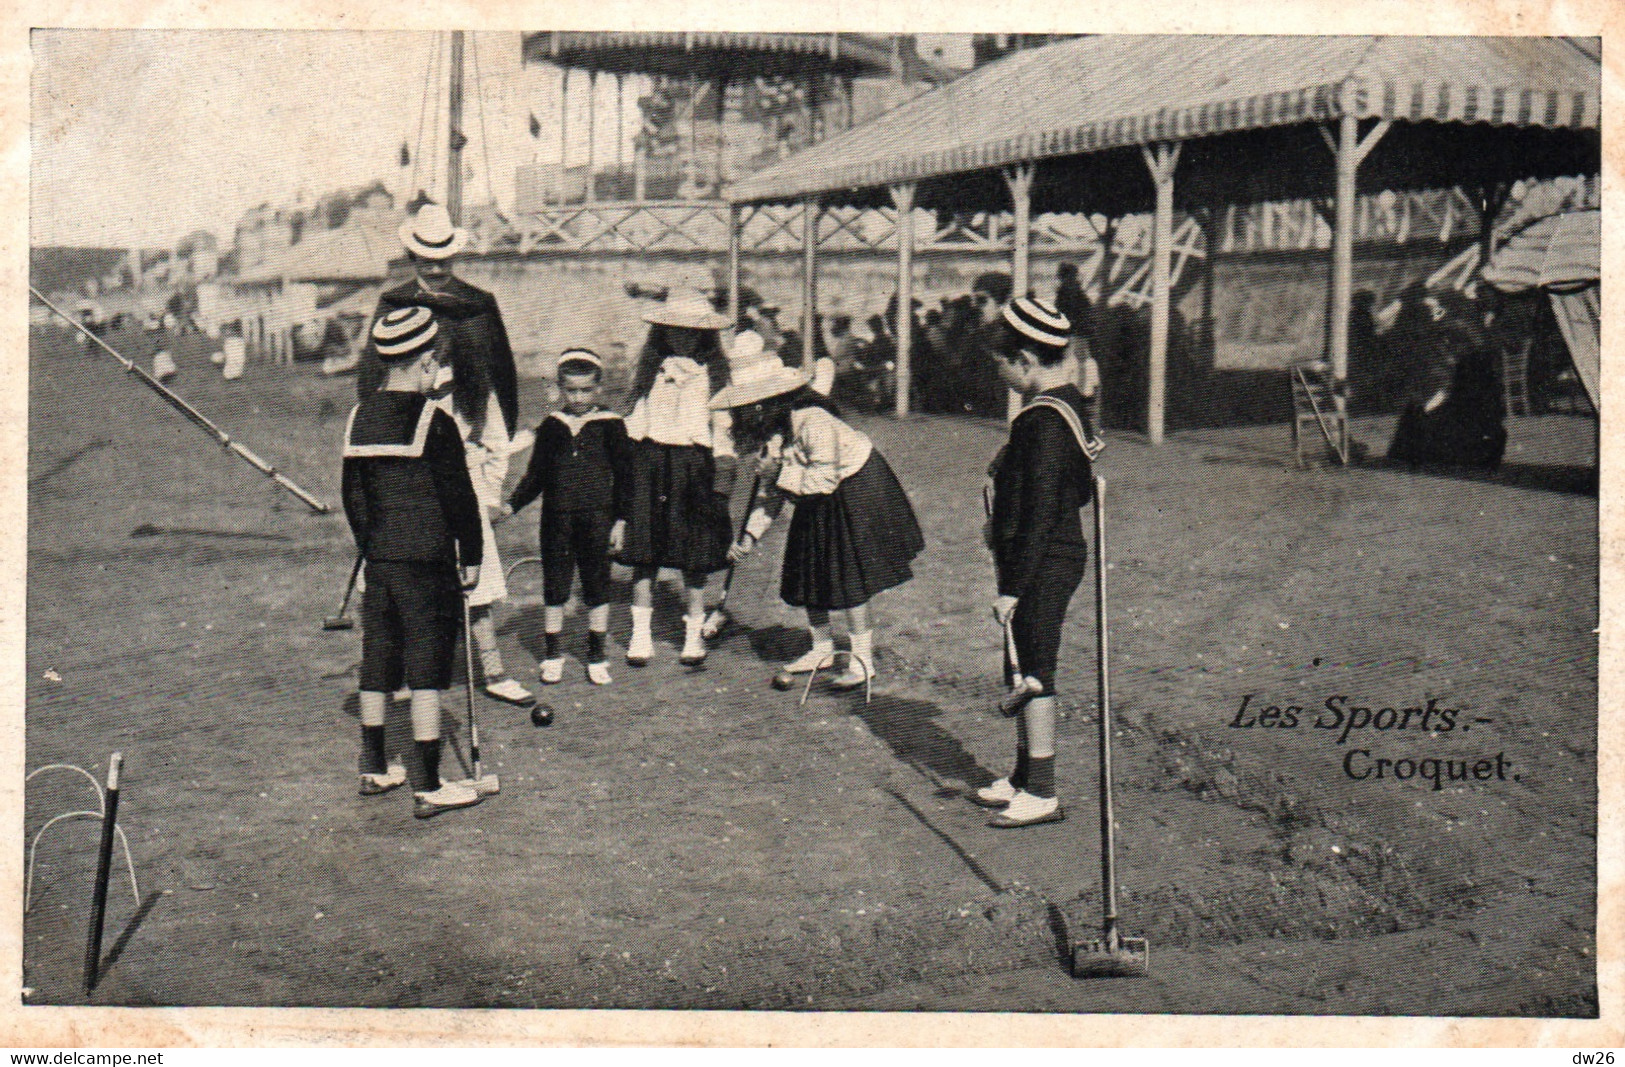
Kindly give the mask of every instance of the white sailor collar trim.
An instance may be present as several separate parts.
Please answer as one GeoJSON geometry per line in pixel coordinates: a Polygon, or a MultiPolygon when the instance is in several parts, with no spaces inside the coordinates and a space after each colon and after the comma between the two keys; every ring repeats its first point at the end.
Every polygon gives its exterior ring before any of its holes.
{"type": "Polygon", "coordinates": [[[352,409],[346,426],[343,458],[376,458],[381,457],[418,458],[422,456],[432,421],[439,408],[433,403],[425,402],[420,412],[411,442],[400,444],[354,444],[351,439],[354,420],[359,409],[359,405],[352,409]]]}
{"type": "Polygon", "coordinates": [[[565,425],[570,431],[572,436],[576,436],[589,422],[605,420],[619,420],[623,418],[617,413],[609,410],[599,409],[582,416],[573,416],[561,410],[556,410],[548,414],[549,419],[556,419],[565,425]]]}

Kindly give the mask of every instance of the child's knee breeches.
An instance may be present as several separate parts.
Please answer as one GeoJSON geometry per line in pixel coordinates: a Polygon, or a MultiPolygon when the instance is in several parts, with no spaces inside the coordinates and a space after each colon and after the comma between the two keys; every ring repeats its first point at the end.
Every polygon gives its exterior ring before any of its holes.
{"type": "Polygon", "coordinates": [[[403,686],[413,689],[445,689],[451,685],[457,637],[461,624],[460,590],[456,571],[452,563],[368,561],[361,613],[363,633],[359,688],[364,691],[391,692],[403,686]]]}
{"type": "Polygon", "coordinates": [[[1012,634],[1022,675],[1036,680],[1042,685],[1042,695],[1054,695],[1054,680],[1063,626],[1071,599],[1086,572],[1086,559],[1080,558],[1045,559],[1028,593],[1019,599],[1011,624],[1012,634]]]}
{"type": "Polygon", "coordinates": [[[544,524],[542,547],[544,579],[544,602],[550,606],[561,606],[569,601],[573,575],[580,573],[583,603],[591,609],[608,601],[610,580],[609,539],[614,516],[606,509],[549,514],[544,524]]]}

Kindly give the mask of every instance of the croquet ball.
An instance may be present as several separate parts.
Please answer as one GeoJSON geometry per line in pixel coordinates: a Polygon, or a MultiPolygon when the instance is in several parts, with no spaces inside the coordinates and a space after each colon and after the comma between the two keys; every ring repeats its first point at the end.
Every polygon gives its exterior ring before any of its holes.
{"type": "Polygon", "coordinates": [[[553,721],[553,712],[549,705],[538,703],[531,708],[530,718],[533,725],[539,727],[545,727],[551,725],[553,721]]]}
{"type": "Polygon", "coordinates": [[[772,687],[776,690],[781,691],[786,691],[793,687],[793,678],[789,673],[781,671],[774,676],[771,682],[772,687]]]}

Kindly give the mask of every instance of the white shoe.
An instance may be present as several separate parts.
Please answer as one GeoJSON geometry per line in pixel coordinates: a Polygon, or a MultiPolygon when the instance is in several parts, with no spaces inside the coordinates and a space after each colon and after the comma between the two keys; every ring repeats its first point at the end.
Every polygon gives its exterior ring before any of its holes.
{"type": "Polygon", "coordinates": [[[678,662],[686,666],[698,666],[704,662],[708,652],[701,633],[705,618],[685,616],[685,639],[678,662]]]}
{"type": "Polygon", "coordinates": [[[414,792],[414,817],[421,819],[431,818],[445,811],[477,805],[484,799],[468,782],[442,782],[440,788],[431,792],[414,792]]]}
{"type": "Polygon", "coordinates": [[[540,665],[540,681],[546,685],[552,685],[562,682],[565,663],[561,656],[560,658],[546,659],[540,665]]]}
{"type": "Polygon", "coordinates": [[[398,763],[389,764],[384,774],[370,773],[361,773],[359,791],[361,795],[368,796],[386,793],[404,784],[408,780],[404,766],[398,763]]]}
{"type": "Polygon", "coordinates": [[[991,808],[1004,808],[1015,798],[1019,791],[1007,778],[1001,778],[991,784],[977,789],[973,794],[971,799],[980,806],[991,808]]]}
{"type": "Polygon", "coordinates": [[[830,680],[831,687],[839,691],[846,691],[868,686],[874,676],[873,647],[873,630],[853,633],[850,637],[851,647],[844,672],[830,680]]]}
{"type": "Polygon", "coordinates": [[[834,689],[843,691],[856,689],[864,686],[873,678],[873,665],[870,657],[851,654],[848,658],[846,669],[842,673],[830,679],[830,686],[834,689]]]}
{"type": "Polygon", "coordinates": [[[411,696],[411,689],[404,687],[394,691],[391,698],[396,702],[405,702],[410,700],[411,696]]]}
{"type": "Polygon", "coordinates": [[[1057,798],[1040,798],[1023,790],[1017,792],[1007,806],[989,821],[990,826],[1002,828],[1020,827],[1064,820],[1064,813],[1057,798]]]}
{"type": "Polygon", "coordinates": [[[520,706],[528,706],[535,701],[534,695],[514,679],[510,677],[487,685],[483,688],[486,694],[500,701],[520,706]]]}
{"type": "Polygon", "coordinates": [[[588,678],[591,683],[598,686],[606,686],[612,683],[612,679],[606,662],[589,663],[586,669],[588,678]]]}
{"type": "Polygon", "coordinates": [[[824,643],[815,643],[807,653],[783,665],[781,671],[788,674],[807,673],[825,668],[833,662],[836,653],[833,641],[824,643]]]}

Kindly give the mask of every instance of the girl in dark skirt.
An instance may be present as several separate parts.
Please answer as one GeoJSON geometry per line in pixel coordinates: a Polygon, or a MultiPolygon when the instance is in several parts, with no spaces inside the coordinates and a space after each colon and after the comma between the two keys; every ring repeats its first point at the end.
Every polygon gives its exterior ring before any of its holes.
{"type": "Polygon", "coordinates": [[[840,420],[833,403],[809,386],[806,376],[750,342],[755,335],[742,334],[731,357],[732,384],[713,399],[711,407],[732,409],[734,443],[748,455],[761,449],[778,461],[778,473],[754,504],[744,533],[728,554],[735,561],[748,554],[760,540],[788,497],[795,502],[794,513],[787,541],[781,583],[781,599],[806,610],[812,650],[781,668],[787,674],[811,672],[831,662],[835,654],[828,613],[846,611],[852,648],[845,671],[831,682],[838,690],[865,686],[874,675],[873,638],[867,603],[876,595],[911,579],[911,563],[924,544],[913,508],[888,464],[866,436],[840,420]]]}
{"type": "Polygon", "coordinates": [[[731,533],[728,505],[735,463],[726,413],[711,411],[709,398],[728,383],[728,364],[721,350],[719,332],[728,323],[699,292],[674,292],[644,318],[652,325],[631,388],[633,405],[625,423],[633,444],[632,493],[620,561],[635,568],[631,611],[632,633],[625,652],[628,665],[644,666],[652,656],[652,589],[660,567],[683,571],[686,591],[685,640],[679,661],[696,666],[707,657],[701,633],[704,617],[704,588],[708,575],[726,566],[731,533]]]}

